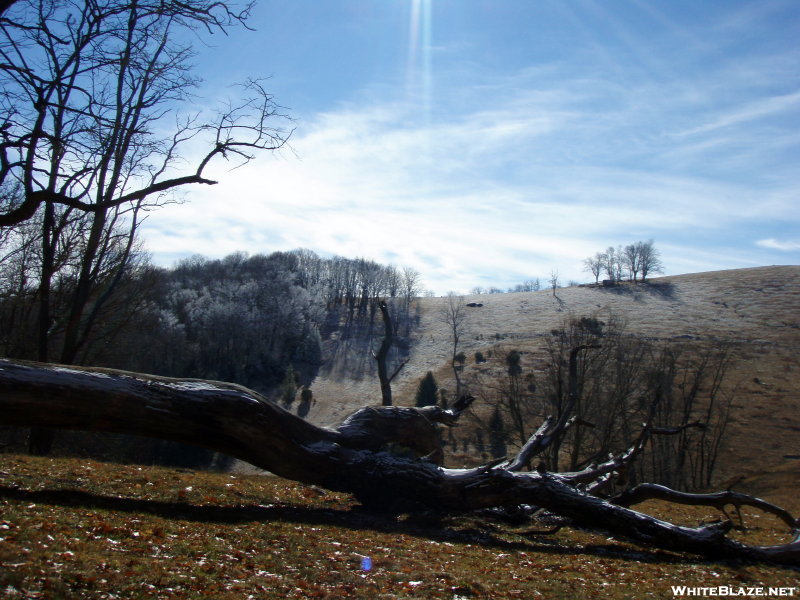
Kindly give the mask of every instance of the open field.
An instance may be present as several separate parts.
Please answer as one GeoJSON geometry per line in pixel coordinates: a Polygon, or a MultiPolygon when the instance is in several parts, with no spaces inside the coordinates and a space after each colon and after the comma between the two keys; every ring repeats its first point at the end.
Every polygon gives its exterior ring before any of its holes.
{"type": "MultiPolygon", "coordinates": [[[[476,367],[472,358],[477,350],[486,353],[492,349],[517,349],[531,356],[541,354],[544,338],[566,318],[595,315],[602,320],[612,313],[626,320],[628,333],[648,339],[711,345],[734,342],[739,356],[728,378],[728,386],[735,388],[732,417],[718,471],[721,484],[736,478],[774,472],[771,489],[758,488],[776,500],[791,500],[800,493],[800,459],[800,431],[800,266],[784,266],[733,270],[655,278],[647,285],[624,284],[613,287],[574,287],[536,292],[465,296],[464,302],[480,302],[483,306],[469,309],[461,350],[468,356],[465,377],[476,367]]],[[[433,371],[441,387],[454,389],[447,361],[452,351],[449,334],[439,315],[444,298],[425,298],[421,301],[421,323],[414,337],[409,361],[394,384],[396,404],[411,405],[419,380],[429,370],[433,371]]],[[[308,418],[321,425],[334,425],[362,405],[380,403],[380,390],[375,375],[354,379],[341,376],[342,370],[332,370],[338,374],[319,377],[312,385],[317,402],[308,418]]],[[[735,488],[747,492],[746,481],[735,488]]]]}
{"type": "MultiPolygon", "coordinates": [[[[565,528],[552,535],[519,535],[509,526],[489,527],[469,519],[393,518],[362,513],[349,497],[271,477],[118,465],[73,459],[46,459],[0,454],[0,597],[35,599],[170,599],[327,598],[404,599],[427,598],[465,599],[480,598],[613,599],[674,598],[672,586],[729,586],[734,589],[781,587],[799,594],[800,569],[721,561],[700,560],[696,557],[646,549],[601,535],[565,528]]],[[[735,534],[750,543],[778,543],[788,541],[786,527],[765,514],[746,513],[747,532],[735,534]]],[[[714,512],[651,503],[645,509],[662,517],[689,524],[720,517],[714,512]]]]}

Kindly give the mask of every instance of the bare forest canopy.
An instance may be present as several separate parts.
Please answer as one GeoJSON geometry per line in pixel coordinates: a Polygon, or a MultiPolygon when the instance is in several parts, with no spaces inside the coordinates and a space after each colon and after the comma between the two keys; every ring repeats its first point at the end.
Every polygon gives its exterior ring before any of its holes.
{"type": "MultiPolygon", "coordinates": [[[[323,361],[323,341],[333,336],[373,338],[383,334],[383,327],[375,298],[385,298],[391,308],[397,339],[408,338],[415,324],[412,302],[419,294],[420,276],[415,270],[382,265],[366,259],[322,258],[307,249],[263,255],[233,254],[222,259],[206,259],[200,255],[184,260],[169,270],[152,267],[145,262],[127,265],[121,279],[113,268],[99,272],[91,301],[93,318],[85,320],[76,363],[148,372],[166,376],[214,379],[243,384],[267,395],[294,397],[294,390],[313,381],[323,361]],[[103,296],[113,279],[116,287],[113,299],[103,296]]],[[[18,230],[0,242],[6,258],[0,260],[0,323],[0,355],[31,360],[38,357],[36,338],[38,296],[35,275],[39,265],[36,254],[23,252],[26,242],[18,230]]],[[[75,294],[73,272],[66,266],[59,274],[53,294],[52,326],[48,337],[51,354],[56,354],[65,337],[70,299],[75,294]]]]}

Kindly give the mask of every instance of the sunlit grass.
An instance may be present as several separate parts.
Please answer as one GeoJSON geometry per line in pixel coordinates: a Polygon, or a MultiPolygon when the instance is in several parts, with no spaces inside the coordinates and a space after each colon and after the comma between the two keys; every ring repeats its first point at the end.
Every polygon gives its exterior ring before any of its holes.
{"type": "MultiPolygon", "coordinates": [[[[673,598],[670,585],[797,586],[799,570],[733,562],[708,562],[689,556],[649,550],[599,534],[565,528],[554,535],[522,538],[509,529],[489,529],[471,517],[445,519],[378,516],[361,511],[350,497],[276,478],[109,464],[73,459],[44,459],[0,454],[0,598],[220,598],[224,599],[271,598],[673,598]]],[[[660,516],[693,523],[715,515],[650,503],[660,516]]],[[[754,536],[786,535],[780,525],[761,515],[754,536]]]]}

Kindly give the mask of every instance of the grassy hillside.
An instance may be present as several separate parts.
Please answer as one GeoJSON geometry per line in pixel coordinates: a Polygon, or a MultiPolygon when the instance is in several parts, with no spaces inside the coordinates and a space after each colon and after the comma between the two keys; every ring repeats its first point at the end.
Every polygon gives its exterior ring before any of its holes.
{"type": "MultiPolygon", "coordinates": [[[[546,598],[550,600],[673,598],[673,585],[765,588],[797,586],[800,570],[734,562],[702,561],[696,557],[641,548],[603,535],[565,528],[554,534],[525,534],[506,526],[487,526],[471,519],[389,518],[359,512],[350,498],[276,478],[118,465],[73,459],[44,459],[0,454],[0,597],[12,599],[181,599],[362,598],[372,600],[435,598],[454,599],[546,598]]],[[[745,512],[748,531],[734,534],[750,543],[777,543],[788,541],[787,529],[769,516],[745,512]]],[[[650,503],[644,508],[664,518],[691,524],[720,517],[716,513],[650,503]]]]}
{"type": "MultiPolygon", "coordinates": [[[[466,372],[474,368],[474,352],[500,348],[521,350],[532,356],[542,352],[543,339],[567,317],[616,314],[626,319],[628,333],[656,340],[713,344],[736,342],[739,357],[728,381],[736,387],[731,424],[718,473],[721,483],[736,477],[775,471],[777,487],[769,491],[791,499],[800,491],[800,460],[791,457],[800,454],[800,266],[784,266],[722,271],[656,278],[646,285],[625,284],[613,287],[576,287],[536,292],[473,296],[464,296],[464,302],[481,302],[483,306],[469,309],[461,350],[468,356],[466,372]]],[[[421,299],[421,320],[411,346],[410,360],[394,384],[396,404],[411,404],[419,380],[429,369],[435,373],[441,387],[454,388],[446,363],[452,349],[449,334],[439,315],[444,298],[421,299]]],[[[368,373],[354,379],[342,365],[328,368],[312,385],[317,402],[308,418],[322,425],[335,425],[357,407],[381,402],[377,377],[368,373]]]]}
{"type": "MultiPolygon", "coordinates": [[[[578,600],[586,598],[675,598],[672,586],[728,586],[735,592],[781,587],[785,595],[798,595],[799,569],[710,560],[640,547],[601,534],[565,528],[551,535],[472,518],[390,517],[363,513],[350,497],[272,477],[110,464],[78,459],[48,459],[0,453],[0,597],[33,599],[346,598],[393,599],[545,598],[578,600]]],[[[465,298],[485,305],[471,310],[462,350],[470,357],[478,350],[517,348],[533,355],[540,350],[545,336],[567,316],[602,315],[612,310],[627,317],[630,333],[650,338],[737,343],[743,354],[733,375],[738,380],[734,417],[726,449],[724,472],[749,475],[735,486],[800,511],[800,455],[797,371],[800,351],[800,267],[772,267],[656,279],[649,285],[561,290],[465,298]]],[[[443,300],[434,298],[421,301],[421,324],[413,341],[409,363],[394,387],[401,403],[410,403],[419,378],[429,369],[447,386],[445,360],[450,350],[447,332],[437,315],[443,300]]],[[[346,365],[331,365],[312,387],[317,400],[310,417],[320,423],[335,423],[355,408],[379,399],[377,381],[368,375],[356,380],[346,376],[346,365]]],[[[766,514],[745,510],[744,529],[733,534],[750,544],[785,543],[792,537],[783,524],[766,514]]],[[[691,525],[720,519],[716,510],[647,502],[640,509],[677,523],[691,525]]]]}

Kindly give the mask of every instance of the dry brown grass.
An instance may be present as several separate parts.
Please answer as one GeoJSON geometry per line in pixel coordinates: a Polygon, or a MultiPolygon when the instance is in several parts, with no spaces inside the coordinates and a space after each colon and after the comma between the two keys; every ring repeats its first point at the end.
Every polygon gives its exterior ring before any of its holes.
{"type": "MultiPolygon", "coordinates": [[[[35,599],[214,599],[323,598],[405,599],[540,598],[570,600],[596,598],[673,598],[672,585],[751,587],[793,587],[796,597],[800,570],[730,561],[710,561],[691,556],[642,548],[599,534],[566,528],[553,535],[520,536],[509,526],[487,529],[486,524],[467,518],[433,519],[377,516],[359,512],[351,498],[276,478],[108,464],[76,459],[46,459],[0,454],[0,597],[35,599]]],[[[786,527],[767,515],[746,515],[747,532],[737,534],[752,544],[786,541],[786,527]]],[[[715,511],[670,506],[652,501],[644,508],[664,518],[692,525],[719,518],[715,511]]]]}
{"type": "MultiPolygon", "coordinates": [[[[774,473],[769,485],[755,482],[751,490],[800,507],[800,460],[786,457],[800,455],[800,266],[780,266],[712,272],[656,278],[646,285],[624,284],[613,288],[575,287],[546,291],[464,297],[465,302],[482,302],[484,307],[468,309],[467,332],[460,347],[468,357],[467,370],[476,368],[473,353],[503,346],[534,354],[541,353],[544,336],[570,316],[607,315],[611,312],[626,319],[628,332],[658,340],[684,340],[711,345],[729,341],[736,342],[741,355],[729,379],[736,387],[731,424],[718,473],[721,484],[743,475],[749,478],[737,485],[737,489],[748,492],[750,479],[766,472],[774,473]]],[[[410,360],[393,386],[397,404],[411,404],[420,378],[429,370],[434,372],[441,387],[454,388],[446,363],[451,351],[449,334],[438,314],[444,302],[442,298],[421,299],[422,321],[413,341],[410,360]]],[[[333,369],[338,375],[318,378],[312,385],[317,403],[309,416],[317,424],[334,425],[361,405],[381,402],[376,376],[368,376],[354,380],[346,376],[347,369],[333,369]]]]}

